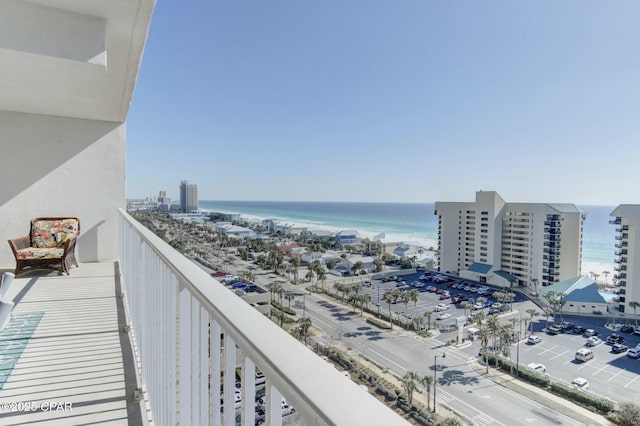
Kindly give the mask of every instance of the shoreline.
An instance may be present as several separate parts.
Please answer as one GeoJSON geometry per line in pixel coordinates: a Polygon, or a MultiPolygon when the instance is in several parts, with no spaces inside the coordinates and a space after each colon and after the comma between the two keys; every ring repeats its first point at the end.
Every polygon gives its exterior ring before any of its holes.
{"type": "MultiPolygon", "coordinates": [[[[383,231],[380,232],[358,228],[343,227],[316,222],[296,220],[287,218],[277,217],[270,217],[221,209],[209,209],[205,208],[200,210],[205,213],[214,212],[219,212],[233,214],[237,214],[244,220],[251,222],[261,221],[267,219],[273,219],[287,223],[297,227],[305,227],[311,230],[323,230],[333,232],[339,232],[344,230],[355,229],[362,237],[372,239],[379,235],[384,234],[384,240],[388,243],[416,243],[426,250],[430,248],[437,250],[438,246],[438,240],[427,237],[401,233],[390,233],[383,231]]],[[[581,271],[582,275],[592,276],[592,273],[598,274],[597,283],[605,285],[612,285],[614,273],[614,262],[607,262],[590,260],[586,261],[584,259],[581,263],[581,271]],[[603,273],[605,271],[609,272],[606,277],[603,273]]]]}

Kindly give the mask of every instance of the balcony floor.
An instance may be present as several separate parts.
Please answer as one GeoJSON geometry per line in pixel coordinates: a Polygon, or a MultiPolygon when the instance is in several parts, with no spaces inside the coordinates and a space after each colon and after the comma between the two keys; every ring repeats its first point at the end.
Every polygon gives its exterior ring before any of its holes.
{"type": "Polygon", "coordinates": [[[95,424],[132,425],[142,424],[139,405],[133,402],[133,389],[135,382],[135,374],[127,335],[119,332],[123,325],[122,299],[115,296],[119,291],[115,262],[81,264],[79,268],[72,268],[69,276],[46,270],[33,271],[17,277],[11,285],[6,297],[16,303],[9,326],[0,335],[0,375],[10,374],[6,381],[0,376],[0,424],[33,424],[62,425],[95,424]]]}

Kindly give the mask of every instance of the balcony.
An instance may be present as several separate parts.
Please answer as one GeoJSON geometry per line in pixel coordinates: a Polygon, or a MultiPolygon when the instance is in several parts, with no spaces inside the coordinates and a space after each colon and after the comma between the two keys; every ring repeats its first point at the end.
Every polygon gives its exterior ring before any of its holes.
{"type": "Polygon", "coordinates": [[[609,221],[609,224],[616,225],[620,225],[622,220],[621,216],[616,218],[609,221]]]}
{"type": "Polygon", "coordinates": [[[0,423],[22,424],[57,421],[61,424],[94,424],[104,422],[116,424],[143,424],[143,415],[156,425],[235,425],[238,413],[244,425],[254,424],[254,403],[242,405],[238,412],[234,409],[235,369],[241,365],[243,374],[242,401],[255,401],[254,370],[258,368],[266,375],[267,421],[272,425],[282,425],[280,401],[284,396],[295,408],[303,424],[407,424],[404,420],[253,308],[215,281],[203,271],[121,210],[119,229],[119,263],[109,262],[83,263],[68,276],[38,271],[16,278],[8,294],[17,302],[13,315],[40,314],[30,339],[0,393],[1,401],[64,401],[72,404],[73,411],[1,413],[0,423]]]}

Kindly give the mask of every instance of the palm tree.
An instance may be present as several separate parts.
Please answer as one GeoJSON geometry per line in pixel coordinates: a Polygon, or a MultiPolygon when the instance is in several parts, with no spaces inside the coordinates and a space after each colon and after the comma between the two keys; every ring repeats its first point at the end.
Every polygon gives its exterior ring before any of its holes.
{"type": "Polygon", "coordinates": [[[608,281],[607,279],[608,275],[612,272],[606,270],[602,272],[602,276],[603,274],[605,278],[605,285],[608,285],[608,281]]]}
{"type": "Polygon", "coordinates": [[[270,292],[271,298],[271,302],[273,302],[274,298],[274,293],[276,293],[276,291],[278,284],[276,283],[269,283],[267,286],[268,291],[270,292]]]}
{"type": "Polygon", "coordinates": [[[388,304],[389,312],[390,328],[392,331],[393,327],[392,316],[391,307],[391,303],[395,302],[396,301],[400,291],[395,288],[393,288],[386,291],[385,292],[383,296],[383,300],[388,304]]]}
{"type": "Polygon", "coordinates": [[[532,278],[531,280],[533,284],[534,288],[534,292],[535,296],[538,296],[538,292],[537,287],[539,281],[538,278],[532,278]]]}
{"type": "Polygon", "coordinates": [[[640,308],[640,302],[636,301],[631,301],[628,303],[629,307],[630,307],[634,310],[635,324],[636,328],[638,325],[638,320],[636,312],[636,310],[639,306],[640,308]]]}
{"type": "Polygon", "coordinates": [[[471,303],[467,301],[463,301],[461,304],[464,310],[464,314],[466,317],[468,309],[470,312],[471,307],[472,307],[471,303]]]}
{"type": "Polygon", "coordinates": [[[300,259],[296,256],[294,256],[291,260],[291,268],[293,275],[293,280],[296,285],[298,281],[298,268],[300,264],[300,259]]]}
{"type": "Polygon", "coordinates": [[[279,299],[279,303],[282,307],[282,298],[285,291],[282,285],[277,283],[275,293],[278,295],[279,299]]]}
{"type": "Polygon", "coordinates": [[[477,325],[481,327],[483,324],[484,319],[485,321],[485,312],[481,310],[479,311],[478,311],[474,317],[474,320],[477,325]]]}
{"type": "Polygon", "coordinates": [[[304,336],[304,342],[306,345],[307,341],[307,332],[310,327],[311,327],[312,323],[310,318],[308,317],[304,317],[306,318],[301,318],[297,321],[299,325],[301,336],[301,337],[304,336]]]}
{"type": "Polygon", "coordinates": [[[542,309],[545,315],[546,319],[546,327],[548,327],[549,320],[549,316],[550,316],[554,313],[552,308],[546,307],[542,309]]]}
{"type": "Polygon", "coordinates": [[[403,389],[406,391],[409,407],[411,410],[412,404],[413,393],[416,389],[416,382],[420,379],[417,373],[409,371],[401,378],[403,389]]]}
{"type": "Polygon", "coordinates": [[[433,311],[425,311],[424,315],[427,319],[427,329],[429,330],[431,326],[432,317],[434,313],[433,311]]]}
{"type": "Polygon", "coordinates": [[[530,335],[531,334],[532,336],[533,332],[533,320],[534,314],[535,316],[537,312],[535,309],[531,308],[530,308],[526,310],[526,313],[529,314],[529,318],[527,320],[525,317],[525,330],[526,330],[528,325],[527,322],[531,325],[530,335]]]}
{"type": "Polygon", "coordinates": [[[407,312],[408,304],[411,300],[411,297],[408,290],[404,290],[402,292],[401,290],[400,297],[402,302],[405,308],[404,311],[406,315],[407,312]]]}
{"type": "Polygon", "coordinates": [[[424,375],[420,380],[420,384],[424,386],[427,393],[427,398],[428,410],[426,411],[430,412],[431,411],[430,404],[430,397],[431,387],[433,383],[433,377],[429,375],[424,375]]]}
{"type": "Polygon", "coordinates": [[[490,330],[488,326],[481,326],[478,333],[478,336],[480,340],[481,349],[485,359],[486,371],[487,375],[489,371],[488,356],[487,350],[489,339],[490,334],[490,330]]]}
{"type": "Polygon", "coordinates": [[[493,336],[493,348],[495,349],[496,345],[497,335],[500,328],[500,323],[499,319],[497,315],[494,314],[489,316],[487,319],[487,326],[489,330],[493,336]]]}
{"type": "Polygon", "coordinates": [[[353,275],[358,275],[358,274],[363,267],[364,265],[362,261],[356,261],[351,268],[353,275]]]}
{"type": "Polygon", "coordinates": [[[317,280],[320,281],[323,292],[325,291],[325,284],[327,276],[325,271],[323,270],[321,270],[317,272],[317,280]]]}
{"type": "Polygon", "coordinates": [[[411,289],[413,290],[409,290],[409,295],[410,301],[414,302],[414,314],[417,314],[417,303],[419,296],[419,291],[416,289],[411,289]]]}
{"type": "Polygon", "coordinates": [[[288,306],[290,310],[291,307],[291,302],[295,297],[296,296],[292,293],[288,292],[284,294],[284,299],[288,301],[288,306]]]}
{"type": "Polygon", "coordinates": [[[363,310],[364,306],[368,305],[370,302],[372,298],[372,295],[367,293],[368,294],[363,294],[359,295],[359,299],[361,311],[361,317],[363,314],[363,310]]]}

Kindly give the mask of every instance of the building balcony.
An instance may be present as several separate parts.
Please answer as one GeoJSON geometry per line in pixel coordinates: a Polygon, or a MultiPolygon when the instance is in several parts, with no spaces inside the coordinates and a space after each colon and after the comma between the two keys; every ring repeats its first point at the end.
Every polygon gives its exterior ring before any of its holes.
{"type": "Polygon", "coordinates": [[[62,424],[81,424],[235,425],[238,417],[243,425],[254,425],[255,369],[259,368],[266,376],[267,424],[282,425],[280,401],[285,397],[295,409],[301,424],[325,425],[370,424],[407,424],[403,419],[252,307],[227,289],[124,212],[119,213],[119,262],[82,263],[67,276],[41,271],[30,272],[15,279],[7,294],[16,302],[14,318],[24,319],[22,340],[28,339],[0,392],[2,402],[19,401],[59,401],[71,404],[73,410],[0,412],[0,424],[33,424],[47,422],[62,424]],[[234,407],[236,372],[241,368],[242,400],[252,402],[234,407]]]}
{"type": "Polygon", "coordinates": [[[620,225],[622,220],[621,217],[618,217],[609,221],[609,224],[616,225],[620,225]]]}

